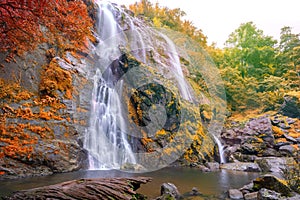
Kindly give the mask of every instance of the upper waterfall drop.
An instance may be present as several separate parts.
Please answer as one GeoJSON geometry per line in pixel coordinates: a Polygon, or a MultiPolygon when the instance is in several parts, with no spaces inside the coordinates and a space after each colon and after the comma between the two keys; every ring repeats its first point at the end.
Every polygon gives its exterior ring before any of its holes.
{"type": "Polygon", "coordinates": [[[181,96],[182,94],[183,99],[190,101],[192,101],[192,95],[189,90],[187,82],[185,80],[181,66],[179,57],[175,45],[171,40],[170,38],[163,34],[160,34],[165,40],[167,44],[167,48],[165,51],[168,56],[170,60],[170,66],[177,82],[177,83],[179,90],[181,96]]]}

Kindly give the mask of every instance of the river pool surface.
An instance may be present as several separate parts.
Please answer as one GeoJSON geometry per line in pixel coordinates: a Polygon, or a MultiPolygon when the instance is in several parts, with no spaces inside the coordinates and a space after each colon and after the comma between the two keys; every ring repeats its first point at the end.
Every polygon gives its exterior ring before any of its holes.
{"type": "Polygon", "coordinates": [[[248,183],[252,180],[260,175],[259,173],[246,172],[230,171],[223,170],[219,172],[202,172],[197,169],[185,168],[165,168],[157,171],[146,173],[127,173],[115,170],[82,171],[68,173],[56,174],[48,176],[26,178],[15,180],[2,180],[0,184],[0,197],[10,194],[14,191],[50,185],[75,179],[86,178],[113,177],[126,177],[145,176],[153,178],[152,182],[142,185],[138,191],[141,193],[146,195],[151,198],[156,197],[160,195],[160,187],[162,183],[169,182],[174,183],[181,194],[191,191],[193,187],[197,187],[202,194],[209,195],[218,195],[226,191],[230,188],[239,188],[248,183]]]}

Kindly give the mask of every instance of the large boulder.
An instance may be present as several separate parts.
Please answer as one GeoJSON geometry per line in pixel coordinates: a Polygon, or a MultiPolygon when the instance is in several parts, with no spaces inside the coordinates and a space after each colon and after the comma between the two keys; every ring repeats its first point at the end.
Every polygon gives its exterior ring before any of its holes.
{"type": "Polygon", "coordinates": [[[300,92],[289,92],[291,93],[287,93],[284,97],[284,102],[281,107],[281,111],[284,115],[295,118],[300,118],[300,92]]]}
{"type": "Polygon", "coordinates": [[[216,162],[207,162],[204,164],[209,170],[210,171],[219,171],[220,169],[220,164],[216,162]]]}
{"type": "Polygon", "coordinates": [[[258,158],[257,157],[256,162],[260,167],[263,172],[267,172],[273,174],[274,174],[277,176],[282,176],[283,171],[287,171],[290,165],[294,163],[295,162],[293,158],[283,157],[261,157],[263,158],[258,158]]]}
{"type": "Polygon", "coordinates": [[[285,146],[281,146],[279,149],[279,152],[284,156],[293,156],[297,153],[298,149],[299,148],[297,148],[292,145],[283,145],[285,146]]]}
{"type": "Polygon", "coordinates": [[[283,195],[284,196],[291,196],[292,192],[291,188],[287,185],[286,181],[280,179],[275,176],[270,174],[266,174],[266,175],[259,177],[254,180],[253,181],[253,187],[255,190],[259,190],[263,188],[274,191],[283,195]]]}
{"type": "Polygon", "coordinates": [[[230,194],[228,194],[230,199],[234,200],[238,200],[245,199],[243,197],[243,193],[237,189],[231,189],[227,192],[230,194]]]}
{"type": "Polygon", "coordinates": [[[161,200],[165,200],[169,199],[172,200],[179,199],[180,195],[180,194],[176,186],[172,183],[163,183],[161,186],[161,192],[160,190],[161,196],[157,199],[161,200]]]}

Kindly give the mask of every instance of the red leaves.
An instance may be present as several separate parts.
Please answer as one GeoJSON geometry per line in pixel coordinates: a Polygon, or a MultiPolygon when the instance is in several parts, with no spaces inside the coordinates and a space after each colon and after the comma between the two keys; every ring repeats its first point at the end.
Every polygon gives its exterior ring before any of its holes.
{"type": "Polygon", "coordinates": [[[0,35],[1,43],[0,50],[4,51],[11,50],[11,53],[21,53],[25,50],[30,50],[32,46],[31,43],[35,43],[40,38],[41,32],[36,30],[39,30],[38,17],[38,6],[36,3],[39,1],[33,1],[17,0],[11,1],[7,0],[2,2],[0,5],[0,16],[1,14],[0,23],[0,35]],[[23,45],[19,44],[23,43],[23,45]]]}
{"type": "Polygon", "coordinates": [[[46,42],[52,44],[56,44],[61,48],[77,48],[84,45],[85,37],[90,34],[91,20],[88,15],[86,5],[81,1],[55,0],[56,1],[38,0],[2,0],[0,3],[0,51],[4,52],[9,51],[11,57],[16,54],[20,55],[25,51],[33,50],[39,43],[46,42]]]}

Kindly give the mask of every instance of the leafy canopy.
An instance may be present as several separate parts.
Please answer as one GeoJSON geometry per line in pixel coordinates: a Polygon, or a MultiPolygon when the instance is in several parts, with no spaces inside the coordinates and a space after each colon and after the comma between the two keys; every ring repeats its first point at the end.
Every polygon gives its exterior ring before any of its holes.
{"type": "Polygon", "coordinates": [[[90,35],[91,20],[88,15],[87,8],[82,0],[55,0],[51,1],[45,0],[2,0],[0,3],[0,52],[8,52],[11,58],[15,55],[20,55],[26,51],[33,50],[39,43],[47,42],[52,45],[56,44],[59,47],[63,49],[70,48],[78,48],[83,46],[87,35],[90,35]]]}
{"type": "Polygon", "coordinates": [[[264,35],[262,30],[257,29],[253,22],[249,22],[247,23],[241,24],[239,28],[232,32],[229,37],[225,44],[226,46],[227,55],[230,61],[229,65],[234,65],[239,68],[243,76],[254,77],[260,80],[263,79],[266,74],[272,74],[272,71],[275,64],[275,57],[276,53],[275,44],[278,42],[271,37],[264,35]]]}

